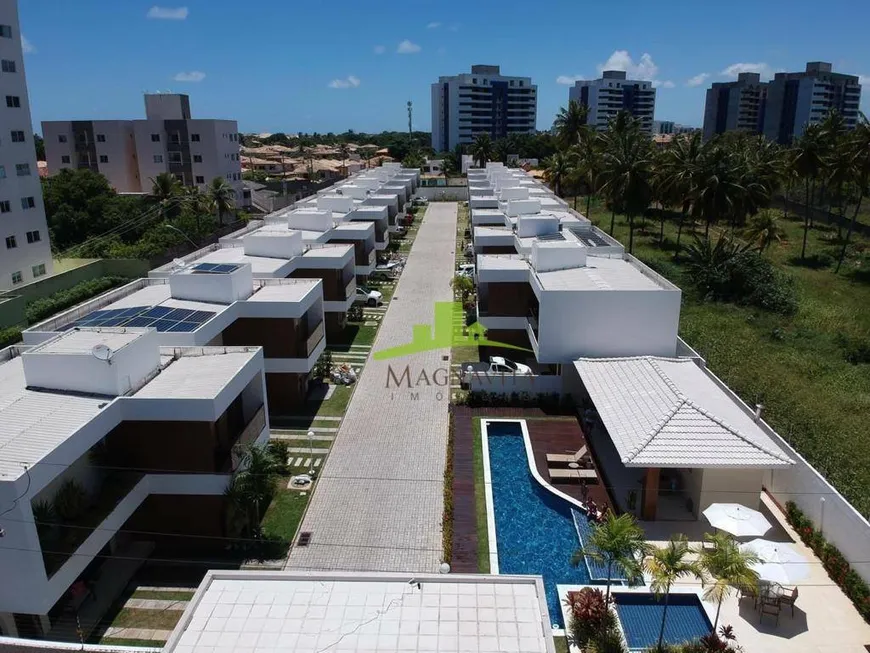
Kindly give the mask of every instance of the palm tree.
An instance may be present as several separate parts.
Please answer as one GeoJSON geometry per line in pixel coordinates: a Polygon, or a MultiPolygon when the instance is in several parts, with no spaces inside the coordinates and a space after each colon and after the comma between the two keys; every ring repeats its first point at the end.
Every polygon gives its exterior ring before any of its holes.
{"type": "Polygon", "coordinates": [[[207,187],[206,194],[213,209],[216,213],[218,224],[222,224],[224,215],[233,213],[235,209],[235,190],[222,177],[215,177],[207,187]]]}
{"type": "Polygon", "coordinates": [[[507,166],[507,160],[510,153],[510,147],[506,138],[499,138],[493,142],[493,155],[495,159],[502,162],[507,166]]]}
{"type": "Polygon", "coordinates": [[[493,156],[493,146],[491,136],[487,133],[480,133],[475,139],[472,145],[472,154],[476,163],[480,168],[484,168],[487,162],[491,160],[493,156]]]}
{"type": "Polygon", "coordinates": [[[618,516],[609,511],[605,520],[595,526],[587,544],[574,552],[571,559],[571,565],[578,566],[586,555],[587,556],[606,565],[607,570],[606,583],[606,601],[609,605],[612,576],[615,570],[621,570],[627,579],[639,577],[642,567],[641,560],[652,551],[646,541],[644,532],[632,515],[626,513],[618,516]]]}
{"type": "Polygon", "coordinates": [[[853,167],[853,181],[857,188],[858,196],[853,214],[839,255],[835,273],[838,273],[845,257],[847,249],[863,200],[870,191],[870,155],[870,123],[863,112],[850,140],[849,150],[852,155],[853,167]]]}
{"type": "Polygon", "coordinates": [[[722,218],[731,218],[742,204],[745,190],[739,182],[734,158],[726,145],[722,143],[705,146],[699,162],[692,211],[693,215],[703,220],[705,224],[705,238],[709,238],[709,229],[712,223],[722,218]]]}
{"type": "Polygon", "coordinates": [[[780,224],[780,216],[779,212],[771,209],[763,209],[751,218],[747,227],[744,232],[746,239],[758,245],[759,251],[762,254],[768,246],[775,242],[780,242],[785,235],[785,231],[780,224]]]}
{"type": "Polygon", "coordinates": [[[150,198],[158,204],[160,208],[160,212],[164,220],[168,220],[173,212],[172,210],[177,202],[177,196],[180,194],[182,186],[176,177],[168,172],[164,172],[151,179],[152,187],[150,198]]]}
{"type": "Polygon", "coordinates": [[[568,106],[560,108],[553,125],[556,132],[556,136],[562,148],[566,149],[575,145],[580,141],[580,137],[587,124],[588,111],[588,107],[573,99],[568,101],[568,106]]]}
{"type": "Polygon", "coordinates": [[[183,187],[181,194],[184,202],[194,214],[196,226],[197,234],[201,236],[201,216],[210,212],[211,208],[209,198],[205,195],[195,186],[183,187]]]}
{"type": "Polygon", "coordinates": [[[577,172],[585,187],[586,193],[586,217],[591,220],[591,199],[598,189],[599,177],[602,165],[601,156],[601,142],[597,134],[590,129],[586,128],[580,132],[579,143],[574,149],[577,172]]]}
{"type": "Polygon", "coordinates": [[[263,511],[273,494],[275,481],[283,469],[281,461],[276,460],[267,448],[251,444],[235,448],[235,454],[238,460],[237,470],[226,490],[225,495],[245,517],[247,526],[257,530],[263,511]]]}
{"type": "Polygon", "coordinates": [[[544,161],[544,178],[552,187],[556,195],[561,197],[562,190],[564,185],[568,180],[573,171],[569,156],[558,150],[550,157],[544,161]]]}
{"type": "Polygon", "coordinates": [[[664,191],[671,196],[673,201],[681,206],[681,212],[678,227],[675,256],[679,255],[682,230],[696,192],[699,176],[700,163],[703,150],[700,132],[696,132],[691,137],[675,139],[666,151],[662,164],[664,168],[664,191]]]}
{"type": "Polygon", "coordinates": [[[344,168],[348,157],[350,152],[349,148],[347,143],[341,143],[338,147],[338,153],[341,159],[342,163],[342,168],[344,168]]]}
{"type": "Polygon", "coordinates": [[[805,191],[805,207],[804,230],[801,254],[801,259],[805,259],[808,234],[811,222],[812,203],[811,190],[815,191],[815,185],[824,164],[825,146],[820,126],[816,124],[806,126],[803,135],[795,142],[793,163],[796,175],[804,181],[805,191]]]}
{"type": "Polygon", "coordinates": [[[657,648],[661,652],[668,608],[669,594],[673,584],[681,578],[692,575],[700,579],[703,573],[702,568],[696,561],[687,559],[691,552],[686,535],[679,535],[672,538],[664,548],[656,548],[645,561],[644,566],[651,579],[650,588],[657,597],[664,596],[664,607],[657,648]]]}
{"type": "Polygon", "coordinates": [[[757,587],[759,575],[752,568],[753,564],[759,562],[759,558],[754,552],[741,549],[736,541],[728,534],[721,532],[713,534],[705,534],[704,539],[710,546],[702,547],[698,552],[700,566],[710,578],[705,581],[704,600],[717,602],[717,610],[712,632],[716,632],[722,601],[730,596],[733,590],[742,588],[753,589],[757,587]]]}

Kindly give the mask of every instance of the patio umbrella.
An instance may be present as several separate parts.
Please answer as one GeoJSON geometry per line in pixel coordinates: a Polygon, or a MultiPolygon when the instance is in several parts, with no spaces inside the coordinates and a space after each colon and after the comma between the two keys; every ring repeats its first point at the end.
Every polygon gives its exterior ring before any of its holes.
{"type": "Polygon", "coordinates": [[[769,541],[764,539],[754,539],[746,543],[741,544],[740,548],[745,551],[753,551],[762,561],[751,566],[759,575],[760,579],[787,585],[793,585],[809,576],[809,564],[803,556],[789,544],[769,541]]]}
{"type": "Polygon", "coordinates": [[[737,537],[756,536],[764,535],[772,526],[761,512],[735,503],[713,503],[702,513],[714,528],[727,532],[737,537]]]}

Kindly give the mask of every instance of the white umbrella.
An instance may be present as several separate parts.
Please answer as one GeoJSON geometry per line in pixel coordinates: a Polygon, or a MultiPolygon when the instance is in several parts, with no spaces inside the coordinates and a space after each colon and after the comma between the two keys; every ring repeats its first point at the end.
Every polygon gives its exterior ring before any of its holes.
{"type": "Polygon", "coordinates": [[[702,512],[713,527],[731,534],[737,537],[756,536],[764,535],[772,526],[761,512],[735,503],[714,503],[702,512]]]}
{"type": "Polygon", "coordinates": [[[787,585],[793,585],[809,576],[809,564],[801,553],[788,544],[759,539],[755,539],[740,545],[740,548],[745,551],[752,551],[762,560],[751,567],[758,573],[761,579],[787,585]]]}

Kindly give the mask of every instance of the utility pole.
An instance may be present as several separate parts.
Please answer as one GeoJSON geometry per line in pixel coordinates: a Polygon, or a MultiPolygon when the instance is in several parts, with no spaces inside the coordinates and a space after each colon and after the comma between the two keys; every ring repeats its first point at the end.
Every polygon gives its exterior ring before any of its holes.
{"type": "Polygon", "coordinates": [[[412,102],[409,100],[407,103],[408,122],[409,138],[409,142],[412,137],[412,102]]]}

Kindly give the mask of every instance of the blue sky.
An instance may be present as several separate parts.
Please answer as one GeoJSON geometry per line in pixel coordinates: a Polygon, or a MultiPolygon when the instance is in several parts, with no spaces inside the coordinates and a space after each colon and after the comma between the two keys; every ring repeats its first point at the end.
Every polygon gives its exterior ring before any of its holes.
{"type": "Polygon", "coordinates": [[[862,108],[870,108],[870,52],[865,43],[870,4],[853,0],[829,0],[822,5],[804,0],[729,1],[591,2],[584,0],[497,2],[490,0],[436,0],[302,2],[298,0],[187,0],[182,4],[155,4],[136,0],[19,0],[22,31],[28,42],[26,65],[35,130],[42,120],[134,118],[144,115],[142,92],[164,90],[189,93],[194,117],[237,119],[242,131],[373,131],[406,129],[406,100],[414,101],[414,129],[430,129],[429,85],[440,76],[467,71],[473,63],[500,64],[504,74],[530,76],[538,86],[538,128],[548,128],[558,108],[567,102],[570,77],[594,78],[606,62],[659,83],[655,118],[700,126],[706,86],[741,70],[758,70],[767,76],[778,70],[802,70],[807,60],[832,61],[835,70],[868,77],[862,108]]]}

